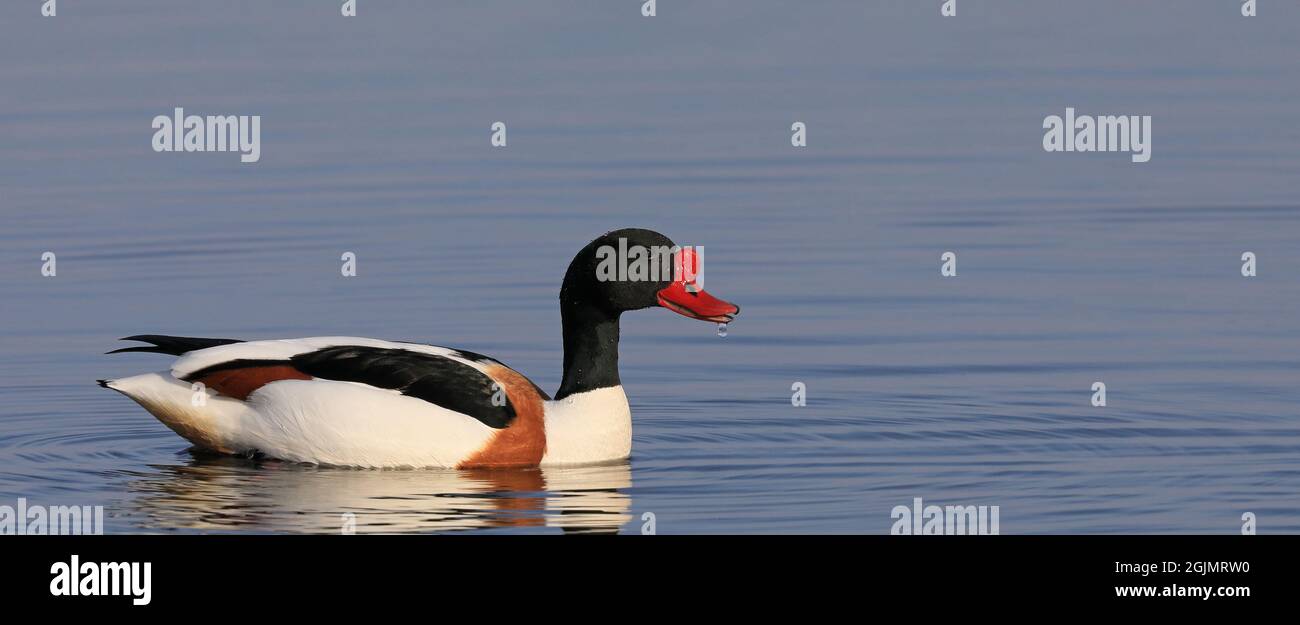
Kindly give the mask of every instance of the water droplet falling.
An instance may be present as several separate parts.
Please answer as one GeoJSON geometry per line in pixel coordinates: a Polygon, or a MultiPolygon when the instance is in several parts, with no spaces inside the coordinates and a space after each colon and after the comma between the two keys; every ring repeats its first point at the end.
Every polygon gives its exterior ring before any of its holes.
{"type": "Polygon", "coordinates": [[[727,323],[718,323],[717,333],[719,337],[727,337],[727,323]]]}

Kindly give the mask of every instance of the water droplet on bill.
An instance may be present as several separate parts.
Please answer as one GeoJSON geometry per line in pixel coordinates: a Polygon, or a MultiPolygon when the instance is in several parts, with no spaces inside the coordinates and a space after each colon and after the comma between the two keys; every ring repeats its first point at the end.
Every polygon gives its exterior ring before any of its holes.
{"type": "Polygon", "coordinates": [[[718,336],[723,337],[727,336],[727,323],[719,323],[718,325],[717,332],[718,336]]]}

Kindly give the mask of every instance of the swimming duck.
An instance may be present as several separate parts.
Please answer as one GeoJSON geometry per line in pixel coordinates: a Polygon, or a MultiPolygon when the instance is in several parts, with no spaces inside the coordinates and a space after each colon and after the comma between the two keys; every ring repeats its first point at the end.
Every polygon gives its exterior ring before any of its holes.
{"type": "Polygon", "coordinates": [[[133,399],[167,426],[200,449],[315,464],[362,467],[500,468],[592,464],[628,458],[631,448],[631,413],[618,373],[619,324],[622,312],[659,306],[691,318],[719,323],[731,322],[740,309],[699,289],[699,254],[692,248],[678,248],[664,235],[642,228],[609,232],[584,247],[569,264],[560,292],[563,333],[563,379],[553,399],[520,373],[497,360],[471,351],[422,344],[350,337],[244,341],[231,339],[141,335],[123,338],[150,344],[108,352],[151,352],[178,356],[169,370],[98,382],[133,399]]]}

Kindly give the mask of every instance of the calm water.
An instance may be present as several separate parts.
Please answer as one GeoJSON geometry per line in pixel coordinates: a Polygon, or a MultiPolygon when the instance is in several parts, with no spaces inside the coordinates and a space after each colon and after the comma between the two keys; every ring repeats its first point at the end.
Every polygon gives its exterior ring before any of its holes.
{"type": "Polygon", "coordinates": [[[1293,113],[1300,94],[1299,6],[1264,2],[1260,19],[1239,18],[1234,2],[961,2],[958,19],[940,19],[937,2],[660,2],[658,18],[640,18],[637,2],[368,2],[348,21],[333,1],[118,1],[61,4],[59,18],[40,19],[36,3],[5,3],[0,33],[0,501],[105,506],[109,532],[334,532],[352,511],[359,531],[639,530],[648,511],[660,532],[889,532],[891,508],[911,503],[999,505],[1002,533],[1238,532],[1243,511],[1255,512],[1261,532],[1300,532],[1300,264],[1300,128],[1293,113]],[[602,231],[635,224],[707,249],[709,290],[745,308],[724,339],[710,326],[655,309],[625,316],[621,373],[635,413],[634,457],[623,466],[524,472],[358,471],[203,457],[128,399],[96,387],[94,380],[166,368],[162,355],[103,356],[121,335],[147,333],[264,338],[343,334],[432,342],[493,354],[553,391],[560,379],[559,281],[573,252],[602,231]],[[243,166],[234,154],[154,154],[149,120],[178,106],[191,113],[262,115],[262,162],[243,166]],[[1153,160],[1137,166],[1121,154],[1044,154],[1040,123],[1069,105],[1089,114],[1153,115],[1153,160]],[[488,126],[507,122],[509,148],[489,148],[488,126]],[[808,123],[809,148],[789,147],[791,122],[808,123]],[[939,254],[957,252],[959,277],[939,277],[939,254]],[[359,277],[339,277],[342,252],[358,254],[359,277]],[[42,251],[58,254],[58,277],[40,277],[42,251]],[[1240,254],[1255,251],[1260,275],[1242,279],[1240,254]],[[1089,405],[1094,380],[1108,384],[1108,407],[1089,405]],[[791,384],[806,383],[808,406],[791,407],[791,384]]]}

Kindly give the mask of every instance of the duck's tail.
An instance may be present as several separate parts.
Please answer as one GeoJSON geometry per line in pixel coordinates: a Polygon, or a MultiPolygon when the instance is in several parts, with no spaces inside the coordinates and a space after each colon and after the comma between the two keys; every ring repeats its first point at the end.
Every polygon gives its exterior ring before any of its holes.
{"type": "Polygon", "coordinates": [[[234,453],[228,439],[232,432],[238,431],[241,416],[246,410],[243,403],[225,398],[207,396],[203,388],[196,388],[189,383],[176,379],[168,371],[131,376],[112,380],[98,380],[100,386],[114,390],[134,400],[171,429],[198,447],[225,453],[234,453]]]}

